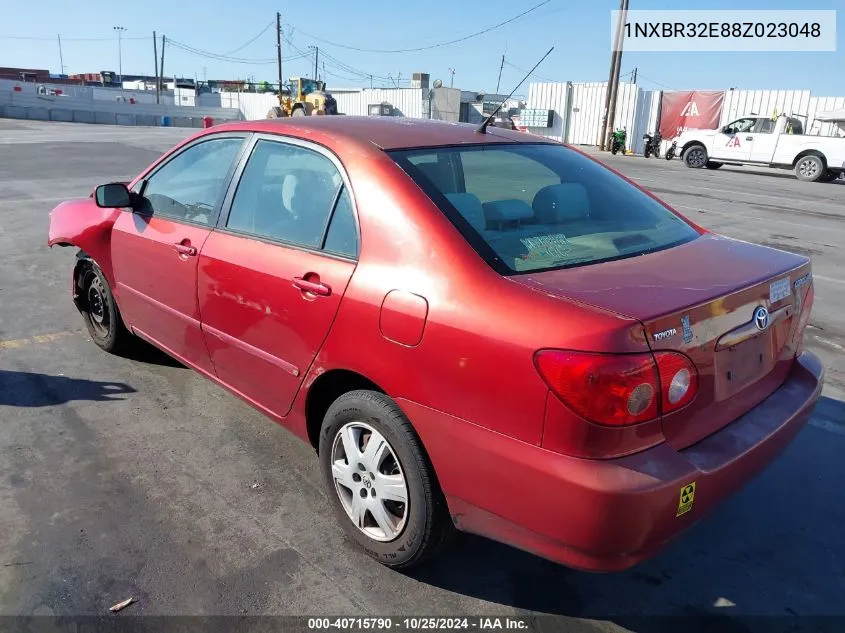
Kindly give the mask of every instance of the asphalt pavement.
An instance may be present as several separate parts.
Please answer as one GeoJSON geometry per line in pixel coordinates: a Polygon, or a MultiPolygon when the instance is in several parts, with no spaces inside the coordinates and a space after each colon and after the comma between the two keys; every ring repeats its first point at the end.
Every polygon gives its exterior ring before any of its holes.
{"type": "Polygon", "coordinates": [[[768,470],[656,558],[624,573],[598,575],[573,571],[477,537],[462,536],[443,558],[407,575],[380,567],[345,539],[324,495],[314,451],[237,399],[150,347],[127,359],[103,353],[91,343],[69,296],[73,248],[46,248],[48,213],[62,199],[86,195],[99,183],[130,178],[191,131],[0,121],[0,376],[0,616],[106,614],[110,605],[132,596],[137,601],[113,618],[141,615],[477,615],[562,616],[539,622],[543,630],[597,631],[750,630],[755,622],[768,630],[819,630],[818,616],[837,616],[839,628],[845,627],[845,499],[842,457],[845,441],[845,184],[802,184],[786,173],[725,167],[718,171],[688,170],[678,161],[606,156],[608,163],[644,185],[710,230],[812,256],[816,282],[816,305],[806,344],[822,356],[828,371],[824,396],[810,425],[768,470]],[[755,616],[749,621],[708,620],[710,616],[755,616]]]}

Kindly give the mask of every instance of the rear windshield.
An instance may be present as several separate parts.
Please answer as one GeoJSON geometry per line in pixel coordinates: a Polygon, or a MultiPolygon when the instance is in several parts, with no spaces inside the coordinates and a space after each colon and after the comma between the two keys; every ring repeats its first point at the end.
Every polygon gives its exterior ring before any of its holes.
{"type": "Polygon", "coordinates": [[[698,232],[658,202],[599,164],[562,145],[552,144],[497,144],[395,151],[390,155],[417,183],[452,221],[471,244],[495,268],[505,274],[562,268],[636,256],[681,244],[697,238],[698,232]]]}

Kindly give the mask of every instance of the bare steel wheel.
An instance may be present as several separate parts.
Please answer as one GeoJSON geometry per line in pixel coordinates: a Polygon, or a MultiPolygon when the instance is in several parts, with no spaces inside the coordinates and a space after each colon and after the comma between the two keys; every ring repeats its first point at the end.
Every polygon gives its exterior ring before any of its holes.
{"type": "Polygon", "coordinates": [[[394,568],[407,568],[422,562],[435,554],[448,543],[455,529],[432,465],[412,424],[395,402],[385,394],[368,390],[355,390],[341,395],[329,407],[323,419],[319,441],[319,457],[322,474],[332,505],[347,536],[378,562],[394,568]]]}
{"type": "Polygon", "coordinates": [[[400,535],[405,526],[408,513],[408,492],[404,475],[395,453],[385,438],[371,426],[362,422],[352,422],[344,425],[336,435],[332,449],[332,470],[336,491],[343,507],[351,521],[368,537],[381,542],[392,541],[400,535]]]}
{"type": "Polygon", "coordinates": [[[107,280],[98,266],[89,259],[80,259],[76,271],[77,297],[76,302],[93,342],[105,351],[118,352],[125,348],[132,338],[131,334],[126,330],[107,280]]]}
{"type": "Polygon", "coordinates": [[[100,278],[93,269],[89,269],[86,273],[83,282],[83,286],[87,288],[86,296],[87,306],[92,328],[96,330],[99,335],[104,337],[108,335],[111,320],[111,316],[106,305],[105,292],[102,282],[100,278]]]}

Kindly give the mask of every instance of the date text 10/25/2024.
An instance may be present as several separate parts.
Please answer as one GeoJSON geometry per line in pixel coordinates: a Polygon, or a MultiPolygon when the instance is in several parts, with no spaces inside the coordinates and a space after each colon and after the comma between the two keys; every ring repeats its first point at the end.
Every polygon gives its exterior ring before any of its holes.
{"type": "Polygon", "coordinates": [[[351,631],[374,630],[523,630],[529,629],[528,621],[523,618],[503,617],[393,617],[345,617],[323,618],[308,618],[307,626],[309,630],[344,630],[351,631]]]}

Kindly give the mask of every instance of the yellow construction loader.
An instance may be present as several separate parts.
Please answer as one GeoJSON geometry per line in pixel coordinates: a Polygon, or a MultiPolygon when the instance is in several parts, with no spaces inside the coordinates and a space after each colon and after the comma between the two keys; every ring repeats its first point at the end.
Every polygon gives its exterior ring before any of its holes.
{"type": "Polygon", "coordinates": [[[289,79],[278,96],[279,106],[272,106],[266,117],[270,119],[292,116],[332,115],[338,114],[336,101],[325,89],[325,82],[306,78],[295,77],[289,79]]]}

